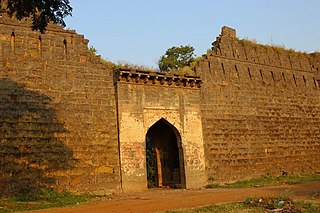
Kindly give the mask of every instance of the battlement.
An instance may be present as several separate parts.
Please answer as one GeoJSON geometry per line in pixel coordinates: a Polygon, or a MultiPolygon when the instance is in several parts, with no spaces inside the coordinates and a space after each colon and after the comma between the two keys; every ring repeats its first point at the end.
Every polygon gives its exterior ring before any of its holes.
{"type": "Polygon", "coordinates": [[[202,85],[202,81],[199,76],[183,75],[174,74],[168,73],[159,73],[151,71],[132,70],[128,69],[120,69],[115,71],[115,80],[119,82],[120,82],[139,84],[154,85],[163,86],[193,88],[200,88],[202,85]]]}
{"type": "Polygon", "coordinates": [[[77,34],[75,30],[64,30],[60,25],[49,24],[45,33],[43,34],[31,30],[31,21],[19,21],[13,18],[10,18],[4,14],[0,15],[0,43],[2,47],[2,52],[3,56],[15,60],[31,60],[37,60],[42,62],[55,59],[61,61],[65,61],[68,63],[83,63],[92,62],[96,64],[100,64],[100,57],[90,53],[88,49],[88,44],[89,40],[82,35],[77,34]]]}
{"type": "Polygon", "coordinates": [[[255,42],[254,40],[242,39],[237,38],[236,34],[236,30],[226,26],[223,26],[220,34],[212,44],[212,52],[211,56],[217,57],[221,57],[226,59],[233,60],[238,62],[251,63],[260,66],[267,66],[274,69],[275,68],[286,69],[294,71],[318,73],[320,68],[320,60],[319,53],[315,53],[309,54],[296,51],[292,49],[287,49],[287,48],[275,45],[263,45],[255,42]]]}

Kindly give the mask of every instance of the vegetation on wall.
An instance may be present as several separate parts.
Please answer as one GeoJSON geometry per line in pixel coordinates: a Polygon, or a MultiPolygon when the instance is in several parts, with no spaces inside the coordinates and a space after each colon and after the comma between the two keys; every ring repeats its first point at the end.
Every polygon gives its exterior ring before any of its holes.
{"type": "Polygon", "coordinates": [[[238,39],[238,41],[242,46],[247,47],[245,46],[250,46],[254,48],[260,47],[261,48],[270,49],[276,52],[280,53],[284,53],[284,52],[290,56],[300,56],[311,57],[309,56],[311,55],[306,52],[304,52],[298,51],[292,48],[287,48],[284,44],[282,45],[270,44],[272,45],[267,44],[263,45],[264,44],[260,44],[254,39],[250,39],[244,38],[246,39],[238,39]]]}
{"type": "Polygon", "coordinates": [[[146,71],[150,71],[157,72],[157,70],[152,67],[147,66],[145,65],[137,64],[129,63],[131,62],[121,60],[121,61],[114,62],[113,65],[114,63],[114,68],[117,69],[126,69],[135,70],[146,71]]]}
{"type": "MultiPolygon", "coordinates": [[[[150,67],[144,65],[131,63],[123,60],[115,62],[112,62],[108,60],[103,58],[98,54],[98,50],[94,46],[90,46],[89,53],[93,56],[100,57],[100,61],[107,66],[112,69],[120,69],[137,70],[141,71],[162,72],[169,72],[173,74],[186,75],[194,75],[195,73],[194,69],[196,66],[203,58],[202,56],[198,57],[194,57],[194,48],[190,46],[186,46],[174,47],[168,49],[165,55],[164,54],[158,62],[159,68],[150,67]]],[[[208,55],[213,52],[210,48],[205,55],[208,55]]]]}
{"type": "Polygon", "coordinates": [[[147,66],[139,64],[135,64],[125,61],[121,60],[123,61],[112,62],[106,59],[103,59],[99,54],[98,56],[98,51],[94,46],[90,46],[89,51],[90,55],[99,57],[101,63],[107,65],[109,68],[114,69],[126,69],[133,70],[148,71],[152,71],[157,72],[157,70],[152,67],[147,66]]]}

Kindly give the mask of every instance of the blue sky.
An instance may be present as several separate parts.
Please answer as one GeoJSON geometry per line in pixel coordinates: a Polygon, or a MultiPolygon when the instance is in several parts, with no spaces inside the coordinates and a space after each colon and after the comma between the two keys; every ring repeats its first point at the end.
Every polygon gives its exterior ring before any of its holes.
{"type": "Polygon", "coordinates": [[[320,0],[192,0],[115,0],[111,1],[105,0],[95,0],[91,1],[79,0],[70,0],[73,10],[73,16],[66,19],[67,28],[74,29],[90,40],[89,46],[94,46],[102,57],[113,62],[122,61],[154,67],[157,67],[156,61],[172,46],[189,45],[194,46],[196,55],[200,56],[210,48],[212,43],[221,31],[221,27],[225,25],[236,29],[239,38],[245,38],[254,39],[263,44],[285,45],[285,47],[308,52],[320,51],[320,0]]]}

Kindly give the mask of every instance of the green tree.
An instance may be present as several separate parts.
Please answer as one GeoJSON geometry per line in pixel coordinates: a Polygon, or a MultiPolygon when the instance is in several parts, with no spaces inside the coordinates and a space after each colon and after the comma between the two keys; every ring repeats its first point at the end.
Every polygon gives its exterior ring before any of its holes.
{"type": "Polygon", "coordinates": [[[0,0],[1,12],[9,15],[10,17],[15,16],[19,20],[31,18],[32,22],[32,30],[38,30],[43,33],[45,31],[48,24],[50,22],[60,25],[64,27],[66,26],[64,20],[66,16],[72,15],[72,8],[70,5],[69,0],[0,0]]]}
{"type": "Polygon", "coordinates": [[[194,58],[194,48],[191,46],[182,46],[182,44],[179,48],[174,46],[168,49],[164,55],[162,56],[158,62],[158,64],[160,71],[165,72],[169,72],[173,70],[177,70],[189,65],[193,62],[194,58]]]}

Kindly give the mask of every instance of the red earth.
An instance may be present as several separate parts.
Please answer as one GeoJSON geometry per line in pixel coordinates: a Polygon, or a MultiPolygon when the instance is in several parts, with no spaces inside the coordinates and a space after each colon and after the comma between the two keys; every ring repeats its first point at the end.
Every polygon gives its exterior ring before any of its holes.
{"type": "Polygon", "coordinates": [[[104,198],[100,200],[83,204],[77,206],[64,208],[59,208],[37,211],[37,213],[104,213],[108,212],[113,213],[142,213],[163,211],[172,209],[187,208],[227,202],[243,201],[247,197],[256,197],[269,196],[286,195],[296,200],[310,200],[315,193],[320,194],[320,181],[305,184],[286,186],[265,187],[257,188],[235,189],[203,189],[199,190],[163,189],[154,189],[137,193],[120,193],[109,198],[104,198]]]}

